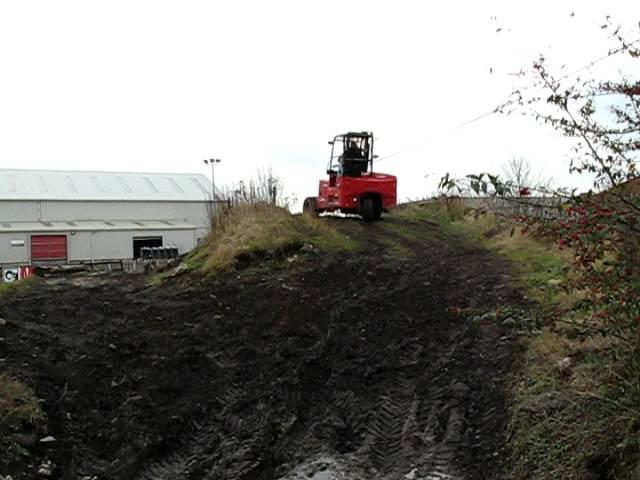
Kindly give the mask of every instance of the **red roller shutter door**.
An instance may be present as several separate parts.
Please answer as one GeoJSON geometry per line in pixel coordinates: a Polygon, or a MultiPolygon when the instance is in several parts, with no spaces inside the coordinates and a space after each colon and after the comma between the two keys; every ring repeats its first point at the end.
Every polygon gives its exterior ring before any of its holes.
{"type": "Polygon", "coordinates": [[[31,238],[31,257],[32,261],[43,260],[66,260],[67,256],[67,239],[66,235],[33,235],[31,238]]]}

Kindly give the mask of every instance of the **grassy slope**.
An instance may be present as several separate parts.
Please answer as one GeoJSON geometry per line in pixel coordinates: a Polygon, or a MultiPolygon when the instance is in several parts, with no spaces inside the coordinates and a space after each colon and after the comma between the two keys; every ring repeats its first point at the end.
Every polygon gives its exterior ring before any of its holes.
{"type": "Polygon", "coordinates": [[[324,252],[352,250],[357,248],[356,242],[340,233],[324,221],[301,215],[293,215],[285,209],[266,204],[241,205],[220,213],[212,231],[202,247],[196,250],[187,260],[187,265],[192,269],[199,269],[208,274],[231,270],[241,263],[261,259],[278,259],[292,254],[305,245],[310,244],[324,252]]]}
{"type": "Polygon", "coordinates": [[[0,373],[0,473],[7,473],[13,470],[21,457],[28,455],[28,451],[21,445],[20,439],[31,434],[43,433],[46,422],[46,418],[35,395],[28,386],[6,373],[0,373]]]}
{"type": "Polygon", "coordinates": [[[435,222],[449,232],[486,247],[511,260],[519,284],[539,306],[543,316],[565,310],[558,321],[548,322],[542,330],[531,336],[522,338],[523,351],[518,370],[513,376],[509,445],[512,455],[507,478],[517,480],[610,478],[623,479],[640,478],[638,455],[638,436],[621,435],[638,414],[622,406],[624,393],[620,392],[614,355],[616,340],[595,335],[583,335],[579,327],[583,314],[579,308],[580,292],[565,292],[560,288],[567,275],[568,256],[549,245],[525,235],[508,225],[500,225],[492,215],[471,216],[456,207],[448,208],[441,205],[412,204],[398,209],[396,216],[435,222]],[[596,476],[604,471],[615,471],[615,477],[596,476]]]}
{"type": "Polygon", "coordinates": [[[37,277],[33,276],[30,278],[14,282],[8,283],[4,283],[0,282],[0,296],[5,295],[9,295],[14,293],[30,285],[36,281],[37,277]]]}

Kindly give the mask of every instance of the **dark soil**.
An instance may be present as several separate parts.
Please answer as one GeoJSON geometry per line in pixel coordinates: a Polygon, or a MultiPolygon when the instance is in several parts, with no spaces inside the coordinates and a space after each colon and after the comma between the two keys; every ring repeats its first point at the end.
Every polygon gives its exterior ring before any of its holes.
{"type": "Polygon", "coordinates": [[[156,479],[330,479],[349,478],[480,479],[497,478],[505,429],[505,385],[512,360],[512,338],[493,324],[476,325],[455,312],[459,306],[486,309],[519,300],[509,285],[506,265],[490,253],[448,238],[429,223],[403,223],[413,237],[393,233],[400,220],[389,218],[386,225],[344,219],[339,226],[357,238],[367,238],[365,252],[339,256],[305,254],[286,266],[247,268],[212,281],[190,276],[151,289],[143,276],[74,277],[42,280],[13,297],[0,297],[0,315],[8,320],[0,347],[4,365],[31,386],[43,401],[54,443],[30,447],[29,465],[14,478],[36,478],[36,468],[45,458],[54,463],[54,478],[74,479],[95,475],[99,480],[156,479]],[[392,242],[411,253],[405,258],[385,253],[392,242]]]}

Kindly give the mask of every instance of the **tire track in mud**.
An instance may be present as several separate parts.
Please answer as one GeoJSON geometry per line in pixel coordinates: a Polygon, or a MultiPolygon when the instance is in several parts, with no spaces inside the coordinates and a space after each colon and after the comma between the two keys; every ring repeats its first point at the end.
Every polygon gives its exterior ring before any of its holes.
{"type": "MultiPolygon", "coordinates": [[[[265,449],[276,449],[277,438],[267,409],[257,410],[257,417],[251,414],[243,418],[236,412],[239,404],[243,404],[254,396],[249,385],[232,384],[226,388],[224,395],[216,399],[220,406],[215,422],[209,422],[208,426],[195,428],[189,438],[181,442],[182,446],[162,458],[150,462],[143,466],[135,480],[210,479],[227,478],[226,469],[233,464],[234,478],[245,480],[270,478],[274,468],[272,456],[278,453],[269,451],[265,454],[265,449]],[[242,439],[242,423],[248,424],[255,435],[242,439]],[[223,465],[219,465],[222,456],[221,452],[210,452],[213,444],[215,450],[233,452],[223,465]],[[270,437],[266,443],[263,439],[264,435],[270,437]]],[[[311,364],[323,355],[330,343],[335,341],[335,329],[330,323],[328,328],[315,344],[310,347],[306,363],[311,364]]],[[[286,404],[295,404],[301,400],[301,392],[290,387],[274,385],[274,390],[286,404]]],[[[298,428],[295,419],[280,433],[293,437],[286,443],[293,446],[310,432],[305,428],[298,428]]],[[[329,311],[329,319],[334,320],[346,309],[342,304],[329,311]]]]}
{"type": "Polygon", "coordinates": [[[239,403],[244,403],[249,393],[246,388],[232,384],[218,400],[221,408],[214,419],[210,419],[203,425],[193,423],[190,435],[182,441],[180,446],[161,458],[149,462],[141,468],[135,480],[180,480],[225,478],[224,468],[233,462],[236,478],[248,480],[261,477],[255,475],[269,466],[270,460],[266,460],[258,453],[265,448],[263,437],[270,430],[269,416],[267,410],[258,410],[244,419],[233,412],[239,403]],[[251,437],[243,437],[241,426],[242,421],[250,422],[255,435],[251,437]],[[228,451],[233,453],[225,460],[225,465],[217,466],[222,456],[220,451],[228,451]]]}
{"type": "MultiPolygon", "coordinates": [[[[458,472],[454,473],[456,456],[465,424],[464,405],[450,404],[449,395],[450,386],[433,389],[428,397],[423,398],[417,393],[418,381],[430,376],[431,372],[421,372],[412,367],[423,367],[417,359],[423,348],[418,345],[412,354],[403,354],[400,363],[400,371],[397,382],[398,389],[394,394],[381,396],[381,405],[370,427],[370,437],[373,441],[370,457],[379,474],[379,478],[399,478],[401,471],[410,477],[428,480],[460,480],[464,478],[458,472]],[[429,406],[426,417],[420,412],[421,404],[425,407],[429,406]],[[442,421],[443,412],[448,419],[442,421]]],[[[440,358],[440,362],[448,363],[457,349],[454,346],[440,358]]],[[[440,379],[446,379],[444,375],[440,375],[440,379]]]]}
{"type": "Polygon", "coordinates": [[[418,364],[418,358],[423,348],[415,344],[412,351],[406,346],[399,359],[399,373],[396,387],[380,396],[375,413],[368,427],[364,442],[359,453],[368,457],[376,470],[383,474],[393,471],[401,462],[405,456],[406,436],[411,431],[415,420],[415,380],[410,373],[410,368],[418,364]]]}
{"type": "MultiPolygon", "coordinates": [[[[407,352],[401,356],[397,369],[399,373],[393,387],[379,396],[372,414],[366,423],[362,443],[355,452],[312,461],[297,468],[299,472],[281,479],[320,478],[334,480],[346,478],[359,479],[369,478],[388,479],[411,478],[425,480],[460,480],[465,479],[456,466],[456,460],[461,452],[461,443],[466,424],[466,406],[468,387],[459,382],[452,383],[448,375],[435,375],[442,385],[431,388],[426,397],[422,398],[418,393],[418,383],[430,377],[432,370],[422,371],[425,365],[417,359],[424,348],[417,342],[405,346],[407,352]],[[421,410],[430,405],[426,416],[421,410]]],[[[347,399],[345,408],[356,410],[356,400],[352,394],[343,394],[339,398],[347,399]]],[[[446,363],[459,349],[455,347],[446,351],[441,362],[446,363]]]]}
{"type": "MultiPolygon", "coordinates": [[[[433,355],[437,358],[435,364],[426,368],[419,358],[424,349],[419,338],[411,338],[400,354],[397,367],[398,375],[392,386],[379,396],[371,413],[358,412],[358,398],[350,391],[338,393],[327,407],[338,413],[339,436],[347,435],[357,448],[344,446],[342,454],[334,456],[347,472],[364,468],[378,478],[399,478],[400,472],[413,473],[415,479],[432,480],[462,480],[467,478],[457,465],[464,454],[463,440],[468,427],[469,387],[449,372],[449,367],[457,361],[457,357],[472,355],[468,338],[469,332],[465,331],[449,337],[450,346],[433,355]],[[428,391],[419,393],[419,382],[429,383],[428,391]]],[[[395,298],[400,297],[420,279],[421,261],[404,265],[402,278],[388,279],[384,285],[385,295],[376,297],[377,290],[363,290],[358,297],[347,303],[348,295],[341,295],[329,313],[326,332],[311,349],[307,362],[314,362],[330,352],[332,343],[340,341],[341,327],[340,319],[357,314],[359,309],[382,305],[393,308],[397,306],[395,298]]],[[[264,448],[295,449],[314,438],[313,430],[318,424],[307,425],[299,422],[296,416],[285,435],[290,437],[285,441],[274,439],[270,447],[255,440],[240,442],[233,436],[222,440],[219,448],[236,452],[235,478],[273,478],[274,467],[256,459],[264,448]],[[245,458],[255,459],[246,463],[245,458]]],[[[215,467],[206,474],[194,476],[192,454],[172,459],[176,468],[167,469],[166,461],[150,469],[152,475],[142,476],[137,480],[162,480],[173,478],[223,478],[224,470],[215,467]],[[164,476],[158,476],[157,471],[162,471],[164,476]]],[[[392,234],[394,241],[400,242],[415,251],[424,247],[419,241],[392,234]]],[[[223,412],[219,419],[226,423],[226,429],[231,432],[237,428],[223,412]]],[[[234,400],[246,394],[240,389],[233,389],[228,393],[234,400]]],[[[203,439],[194,436],[192,452],[196,452],[203,439]]]]}
{"type": "Polygon", "coordinates": [[[198,425],[194,425],[193,432],[185,445],[171,452],[167,457],[148,464],[136,478],[138,480],[186,480],[190,478],[193,470],[198,464],[207,458],[212,445],[217,444],[217,428],[213,427],[201,427],[198,425]]]}
{"type": "Polygon", "coordinates": [[[410,398],[404,391],[395,394],[390,393],[381,397],[375,414],[368,429],[362,453],[368,456],[373,466],[381,473],[387,473],[393,470],[398,464],[403,456],[402,447],[402,433],[406,415],[407,403],[410,398]]]}

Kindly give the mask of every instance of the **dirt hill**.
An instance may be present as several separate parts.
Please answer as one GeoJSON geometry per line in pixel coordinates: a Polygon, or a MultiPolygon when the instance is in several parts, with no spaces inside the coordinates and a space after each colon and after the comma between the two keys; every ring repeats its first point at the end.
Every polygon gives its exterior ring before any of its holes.
{"type": "Polygon", "coordinates": [[[513,357],[511,335],[490,322],[473,322],[457,313],[461,308],[474,307],[481,311],[521,300],[510,287],[507,266],[487,251],[468,246],[442,233],[431,223],[389,218],[373,225],[354,220],[332,220],[340,231],[363,244],[357,252],[325,254],[311,249],[276,265],[249,266],[210,278],[191,273],[152,287],[143,276],[75,277],[41,280],[23,290],[0,297],[0,316],[8,321],[2,329],[2,365],[31,387],[42,401],[52,442],[41,443],[38,438],[20,440],[31,455],[20,478],[36,478],[39,464],[52,461],[52,478],[116,480],[171,479],[481,479],[498,478],[506,423],[504,391],[513,357]]]}

